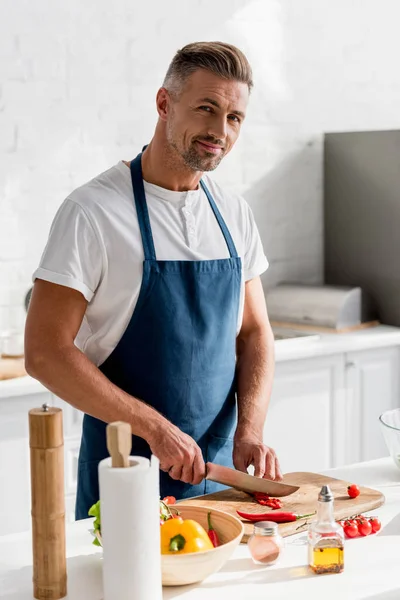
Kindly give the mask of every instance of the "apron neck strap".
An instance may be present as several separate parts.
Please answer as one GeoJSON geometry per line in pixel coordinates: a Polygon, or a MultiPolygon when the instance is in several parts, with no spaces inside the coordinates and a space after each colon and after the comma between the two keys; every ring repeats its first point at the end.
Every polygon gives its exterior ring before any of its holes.
{"type": "MultiPolygon", "coordinates": [[[[154,242],[150,222],[143,181],[141,162],[142,152],[131,162],[130,166],[133,190],[139,225],[142,239],[145,260],[152,260],[156,261],[156,256],[154,242]]],[[[205,193],[225,239],[231,258],[237,258],[238,256],[236,248],[230,233],[222,216],[212,196],[204,182],[200,179],[200,185],[205,193]]]]}
{"type": "Polygon", "coordinates": [[[212,196],[204,182],[200,179],[200,183],[208,199],[210,205],[213,211],[221,230],[226,242],[231,258],[237,258],[238,256],[236,248],[231,235],[223,218],[212,196]]]}
{"type": "Polygon", "coordinates": [[[152,260],[156,261],[156,256],[150,221],[144,188],[141,163],[142,152],[131,162],[130,166],[133,190],[139,226],[141,234],[145,260],[152,260]]]}

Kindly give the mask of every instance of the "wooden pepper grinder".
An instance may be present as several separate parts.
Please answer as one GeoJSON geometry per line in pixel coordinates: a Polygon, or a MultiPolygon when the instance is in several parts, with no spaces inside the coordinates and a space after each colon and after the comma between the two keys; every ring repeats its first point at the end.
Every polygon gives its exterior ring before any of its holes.
{"type": "Polygon", "coordinates": [[[64,447],[62,409],[54,407],[49,407],[45,404],[40,408],[29,410],[31,485],[33,572],[33,593],[35,598],[39,600],[57,600],[67,595],[66,553],[65,532],[64,464],[64,447]]]}

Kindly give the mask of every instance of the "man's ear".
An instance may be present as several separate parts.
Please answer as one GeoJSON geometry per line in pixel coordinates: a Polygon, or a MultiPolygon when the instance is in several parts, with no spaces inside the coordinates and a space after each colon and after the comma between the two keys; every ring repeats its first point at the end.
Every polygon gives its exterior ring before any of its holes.
{"type": "Polygon", "coordinates": [[[166,121],[168,113],[170,108],[171,98],[169,93],[167,89],[162,87],[157,91],[156,101],[157,111],[161,120],[166,121]]]}

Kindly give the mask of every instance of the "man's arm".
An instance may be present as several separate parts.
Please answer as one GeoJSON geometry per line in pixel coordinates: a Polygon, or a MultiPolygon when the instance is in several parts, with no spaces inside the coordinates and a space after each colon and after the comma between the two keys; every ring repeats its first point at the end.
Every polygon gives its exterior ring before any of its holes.
{"type": "Polygon", "coordinates": [[[38,279],[35,283],[30,303],[25,330],[25,365],[28,373],[56,395],[78,409],[105,422],[110,422],[119,420],[127,422],[131,425],[132,433],[145,439],[149,444],[153,453],[160,459],[160,467],[169,473],[171,477],[191,483],[200,483],[206,472],[200,449],[191,437],[182,432],[155,410],[144,402],[126,393],[112,382],[75,346],[74,342],[86,310],[87,302],[81,293],[73,289],[38,279]]]}
{"type": "Polygon", "coordinates": [[[236,468],[242,471],[247,471],[247,467],[252,464],[255,468],[255,475],[272,479],[282,479],[280,468],[274,451],[263,444],[263,432],[272,386],[274,371],[274,338],[269,321],[265,300],[260,278],[256,277],[245,284],[245,299],[243,321],[237,341],[237,383],[238,423],[234,439],[234,463],[236,468]]]}

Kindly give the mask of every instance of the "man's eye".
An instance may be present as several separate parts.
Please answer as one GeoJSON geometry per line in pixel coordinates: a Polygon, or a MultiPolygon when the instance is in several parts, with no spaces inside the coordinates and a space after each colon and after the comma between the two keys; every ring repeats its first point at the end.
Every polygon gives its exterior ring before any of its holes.
{"type": "Polygon", "coordinates": [[[229,119],[237,122],[240,123],[241,121],[239,117],[235,115],[229,115],[228,117],[229,119]]]}
{"type": "Polygon", "coordinates": [[[212,108],[208,106],[200,106],[199,109],[202,110],[209,112],[213,111],[212,110],[212,108]]]}

